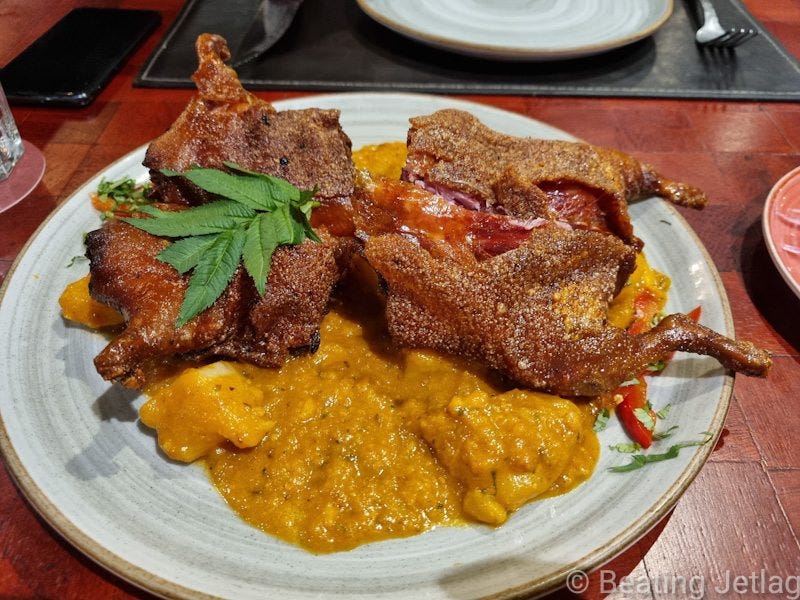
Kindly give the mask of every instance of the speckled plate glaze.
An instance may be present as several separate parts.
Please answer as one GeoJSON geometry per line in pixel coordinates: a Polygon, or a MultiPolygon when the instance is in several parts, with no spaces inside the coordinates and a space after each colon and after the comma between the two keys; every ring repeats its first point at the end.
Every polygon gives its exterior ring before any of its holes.
{"type": "Polygon", "coordinates": [[[484,58],[508,60],[548,60],[574,58],[596,54],[632,43],[651,35],[671,16],[674,0],[357,0],[361,9],[379,23],[407,37],[443,49],[484,58]]]}
{"type": "Polygon", "coordinates": [[[797,167],[781,178],[770,191],[763,210],[762,225],[766,244],[773,261],[781,275],[796,295],[800,298],[800,167],[797,167]]]}
{"type": "MultiPolygon", "coordinates": [[[[414,537],[370,544],[348,552],[315,556],[251,528],[235,516],[207,480],[201,468],[171,462],[158,452],[154,435],[136,420],[141,396],[100,380],[91,361],[106,342],[103,336],[68,323],[60,317],[57,299],[65,285],[86,273],[86,262],[70,265],[71,257],[83,254],[82,234],[100,225],[87,197],[103,175],[111,179],[126,175],[145,180],[142,147],[103,170],[54,212],[27,244],[4,283],[0,308],[0,418],[0,447],[14,479],[34,507],[63,536],[92,559],[140,587],[168,597],[281,598],[501,598],[548,592],[562,585],[571,569],[596,569],[636,541],[667,513],[702,467],[714,444],[683,450],[679,457],[627,474],[610,474],[608,467],[628,460],[604,448],[626,439],[615,418],[600,436],[604,449],[595,476],[570,494],[526,505],[498,530],[479,525],[439,529],[414,537]]],[[[732,335],[730,312],[718,275],[703,247],[682,218],[662,200],[652,198],[632,206],[633,220],[652,264],[674,277],[668,309],[683,312],[702,304],[704,324],[732,335]]],[[[519,115],[464,101],[418,95],[347,94],[312,97],[277,103],[278,108],[332,107],[342,110],[342,123],[355,145],[405,139],[408,118],[450,106],[471,111],[489,126],[512,134],[569,139],[570,135],[519,115]]],[[[667,425],[680,425],[674,440],[696,439],[701,431],[719,433],[728,408],[732,379],[711,359],[680,354],[650,386],[654,406],[673,405],[667,425]]]]}

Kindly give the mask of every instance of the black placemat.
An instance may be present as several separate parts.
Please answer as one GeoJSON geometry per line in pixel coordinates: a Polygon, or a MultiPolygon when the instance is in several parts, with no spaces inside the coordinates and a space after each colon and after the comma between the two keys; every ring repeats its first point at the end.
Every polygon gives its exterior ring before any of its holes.
{"type": "MultiPolygon", "coordinates": [[[[588,58],[546,62],[515,63],[471,58],[440,50],[409,40],[374,22],[351,0],[305,0],[288,32],[262,59],[238,68],[241,80],[249,89],[302,89],[347,91],[374,90],[481,94],[668,97],[759,100],[800,100],[800,67],[781,45],[758,24],[738,0],[714,0],[723,23],[757,27],[762,34],[734,50],[702,48],[694,44],[694,32],[697,27],[693,0],[675,0],[673,16],[653,36],[628,46],[588,58]]],[[[197,65],[193,42],[201,32],[220,33],[235,50],[255,13],[260,0],[190,0],[138,75],[136,85],[158,87],[192,87],[189,77],[197,65]]]]}

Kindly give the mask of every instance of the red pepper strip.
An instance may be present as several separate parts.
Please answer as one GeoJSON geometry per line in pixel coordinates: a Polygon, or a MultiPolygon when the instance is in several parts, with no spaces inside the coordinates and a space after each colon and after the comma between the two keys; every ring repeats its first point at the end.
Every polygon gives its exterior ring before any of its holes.
{"type": "Polygon", "coordinates": [[[97,193],[92,193],[90,196],[91,202],[94,208],[100,212],[104,213],[112,210],[114,206],[114,202],[110,198],[100,199],[97,193]]]}
{"type": "MultiPolygon", "coordinates": [[[[648,412],[655,425],[658,416],[647,404],[647,386],[643,373],[638,378],[638,383],[618,388],[614,393],[621,395],[623,400],[615,409],[623,425],[631,439],[645,449],[651,446],[653,439],[653,430],[647,428],[635,414],[636,409],[640,408],[648,412]]],[[[659,310],[656,297],[648,290],[643,290],[634,301],[634,305],[636,317],[633,323],[629,326],[628,331],[633,334],[641,333],[649,328],[653,318],[659,310]]],[[[687,314],[696,322],[699,321],[702,306],[698,306],[687,314]]],[[[667,363],[674,354],[672,353],[664,359],[667,363]]]]}
{"type": "Polygon", "coordinates": [[[688,316],[696,322],[699,322],[699,319],[701,315],[702,309],[703,308],[699,305],[690,311],[687,315],[688,316]]]}
{"type": "Polygon", "coordinates": [[[642,333],[650,328],[653,319],[660,309],[659,300],[649,289],[644,289],[638,294],[634,300],[634,320],[626,331],[634,335],[642,333]]]}
{"type": "Polygon", "coordinates": [[[657,417],[655,412],[647,406],[647,385],[643,376],[639,376],[638,383],[618,388],[615,393],[624,397],[621,403],[616,406],[616,412],[631,439],[643,448],[649,448],[653,440],[653,430],[647,428],[643,422],[636,416],[635,411],[640,408],[648,412],[655,424],[657,417]]]}
{"type": "MultiPolygon", "coordinates": [[[[649,448],[653,442],[653,433],[657,417],[655,412],[647,406],[647,384],[643,373],[639,375],[637,383],[618,388],[614,393],[622,396],[622,401],[617,406],[616,411],[623,426],[632,440],[644,448],[649,448]],[[653,429],[648,429],[636,415],[637,407],[647,411],[654,424],[653,429]]],[[[650,328],[653,318],[659,310],[657,297],[649,290],[643,290],[633,302],[636,317],[628,329],[628,333],[639,334],[650,328]]],[[[701,307],[698,306],[686,314],[696,322],[700,320],[701,307]]],[[[663,362],[669,362],[674,352],[665,358],[663,362]]]]}
{"type": "MultiPolygon", "coordinates": [[[[638,383],[618,388],[614,393],[622,396],[622,400],[615,409],[619,418],[631,439],[643,448],[648,448],[652,444],[653,436],[653,430],[647,428],[635,414],[636,408],[648,411],[655,424],[656,415],[647,405],[647,385],[643,374],[639,374],[638,383]]],[[[633,335],[638,335],[650,329],[652,321],[661,308],[658,298],[648,289],[644,289],[634,298],[634,320],[626,330],[633,335]]]]}

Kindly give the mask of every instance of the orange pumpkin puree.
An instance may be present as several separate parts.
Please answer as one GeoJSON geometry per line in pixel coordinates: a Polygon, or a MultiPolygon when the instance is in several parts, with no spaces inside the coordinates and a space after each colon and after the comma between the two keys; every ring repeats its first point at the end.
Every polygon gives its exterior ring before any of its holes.
{"type": "MultiPolygon", "coordinates": [[[[340,551],[381,539],[413,535],[440,525],[454,525],[473,520],[500,526],[513,511],[532,500],[567,492],[591,476],[599,455],[598,439],[592,429],[599,404],[576,402],[537,392],[515,389],[473,362],[426,351],[398,350],[389,341],[378,303],[361,290],[359,297],[337,301],[321,325],[321,343],[316,353],[293,358],[279,369],[264,369],[245,364],[222,361],[203,366],[178,369],[145,387],[147,401],[140,410],[141,422],[157,430],[159,445],[170,458],[182,461],[204,460],[210,479],[233,509],[248,523],[314,552],[340,551]]],[[[610,321],[623,327],[633,318],[633,291],[646,284],[666,293],[669,280],[653,271],[641,256],[636,272],[611,310],[610,321]]],[[[354,154],[357,166],[396,176],[406,154],[403,143],[371,146],[354,154]]],[[[64,315],[96,328],[93,320],[85,321],[73,310],[88,298],[88,288],[84,284],[61,297],[64,315]]]]}
{"type": "Polygon", "coordinates": [[[279,369],[262,369],[250,365],[222,362],[183,371],[145,389],[148,400],[139,413],[144,424],[157,429],[160,446],[172,459],[191,460],[204,455],[209,476],[225,499],[244,520],[268,532],[316,552],[343,550],[371,541],[416,534],[437,525],[451,525],[473,519],[499,526],[511,512],[534,498],[567,491],[590,476],[599,453],[592,407],[539,393],[508,388],[476,364],[426,351],[403,351],[392,347],[378,313],[349,300],[335,306],[322,322],[320,347],[315,354],[294,358],[279,369]]]}
{"type": "Polygon", "coordinates": [[[66,319],[83,324],[93,329],[101,329],[122,324],[125,320],[120,313],[112,308],[93,299],[89,293],[89,274],[71,283],[63,291],[59,299],[59,304],[63,315],[66,319]]]}

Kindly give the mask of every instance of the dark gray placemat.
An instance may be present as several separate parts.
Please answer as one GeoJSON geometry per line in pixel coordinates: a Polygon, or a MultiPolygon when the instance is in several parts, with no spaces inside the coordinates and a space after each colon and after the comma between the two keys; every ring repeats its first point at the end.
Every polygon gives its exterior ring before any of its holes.
{"type": "MultiPolygon", "coordinates": [[[[250,89],[303,89],[339,91],[381,90],[443,93],[602,96],[669,97],[758,100],[800,100],[800,66],[754,19],[737,0],[715,0],[722,23],[756,27],[763,33],[735,50],[700,48],[694,42],[694,0],[676,0],[673,15],[665,25],[651,37],[631,45],[588,58],[549,62],[505,62],[470,58],[432,48],[405,38],[374,22],[358,8],[354,0],[305,0],[287,34],[261,59],[238,68],[242,82],[250,89]]],[[[257,9],[260,0],[190,0],[138,75],[136,85],[158,87],[191,87],[190,75],[197,65],[193,42],[201,32],[219,33],[227,39],[232,50],[236,48],[257,9]]]]}

